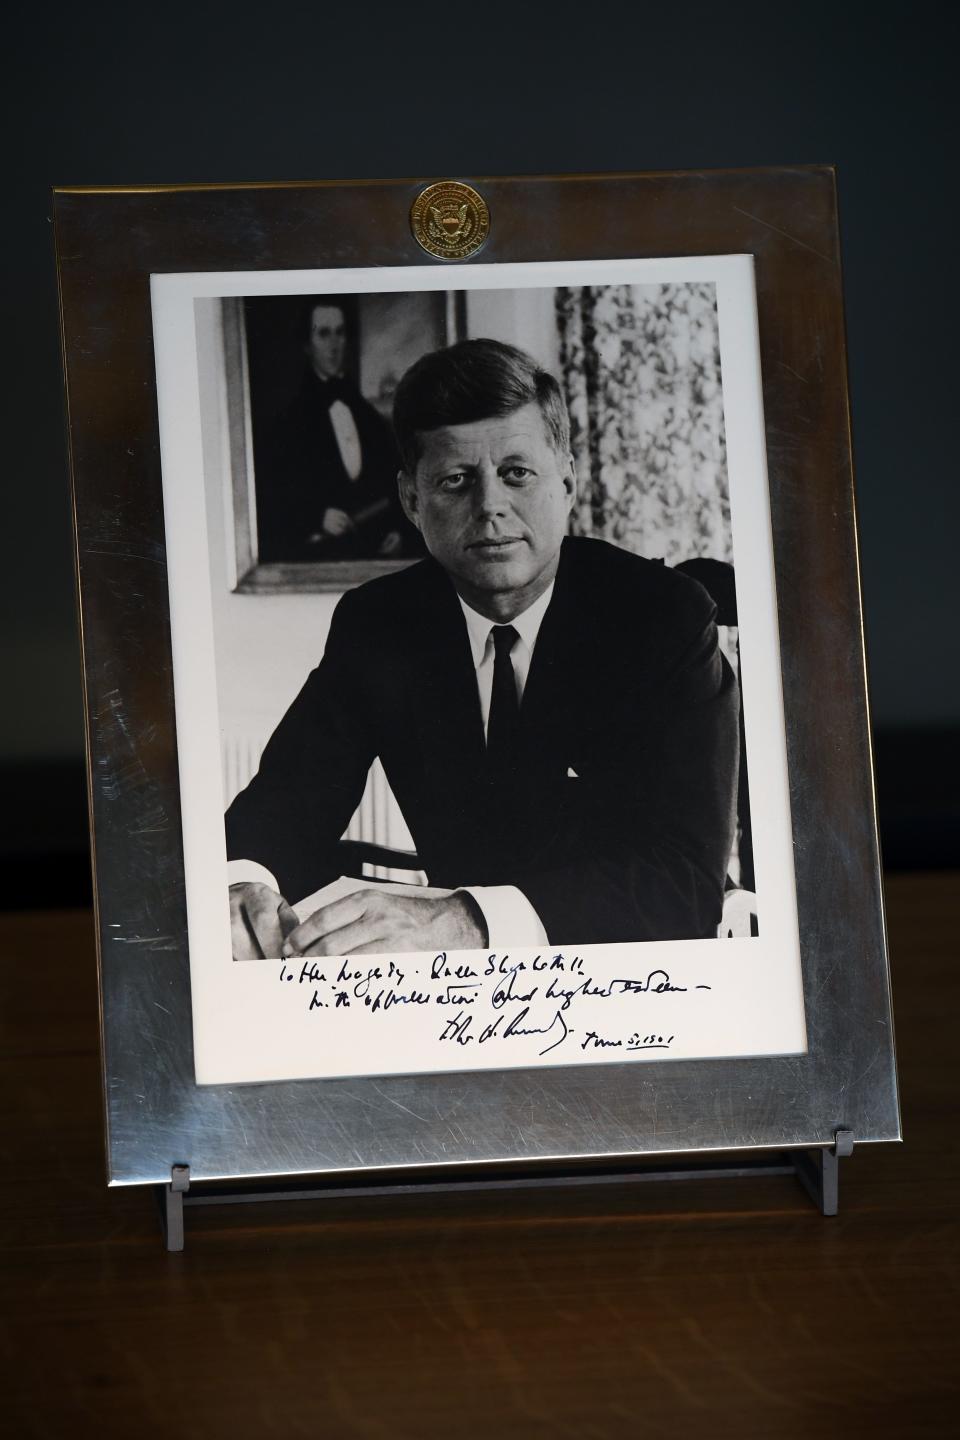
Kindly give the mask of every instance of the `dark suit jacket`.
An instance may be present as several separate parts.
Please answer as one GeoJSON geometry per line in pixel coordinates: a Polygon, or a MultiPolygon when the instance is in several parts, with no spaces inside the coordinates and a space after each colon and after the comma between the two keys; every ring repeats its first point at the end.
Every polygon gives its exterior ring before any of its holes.
{"type": "Polygon", "coordinates": [[[487,764],[476,678],[462,610],[447,575],[431,559],[345,594],[335,610],[325,654],[264,750],[259,772],[226,813],[228,855],[260,861],[273,871],[286,898],[296,901],[339,873],[335,847],[360,800],[370,762],[379,754],[432,885],[513,884],[524,892],[540,915],[551,945],[698,937],[716,934],[732,837],[738,751],[738,694],[733,675],[718,650],[713,603],[700,585],[672,570],[597,540],[565,540],[553,595],[539,633],[522,703],[519,765],[513,775],[492,774],[487,764]]]}
{"type": "Polygon", "coordinates": [[[299,395],[256,446],[259,555],[262,561],[328,561],[375,557],[385,535],[392,530],[400,534],[404,546],[396,554],[421,555],[419,537],[406,520],[399,505],[396,479],[400,461],[390,426],[347,378],[322,381],[308,370],[299,395]],[[356,427],[360,451],[361,473],[352,481],[345,468],[329,412],[337,399],[349,409],[356,427]],[[311,542],[309,536],[322,533],[323,514],[329,506],[340,508],[358,522],[358,528],[344,536],[311,542]],[[377,506],[376,513],[363,521],[363,512],[377,506]]]}

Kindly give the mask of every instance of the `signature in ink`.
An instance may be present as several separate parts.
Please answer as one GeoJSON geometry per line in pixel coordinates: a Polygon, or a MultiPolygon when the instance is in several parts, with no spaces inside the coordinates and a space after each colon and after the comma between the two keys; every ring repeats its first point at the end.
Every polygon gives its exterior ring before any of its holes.
{"type": "Polygon", "coordinates": [[[525,1006],[503,1027],[503,1012],[482,1028],[478,1034],[473,1033],[474,1017],[472,1013],[462,1011],[448,1020],[439,1036],[439,1041],[452,1041],[462,1046],[470,1045],[475,1039],[480,1045],[495,1037],[504,1040],[538,1036],[544,1039],[552,1035],[556,1036],[538,1052],[541,1057],[561,1045],[572,1032],[564,1020],[561,1009],[557,1010],[547,1025],[532,1025],[525,1023],[529,1016],[529,1006],[525,1006]]]}

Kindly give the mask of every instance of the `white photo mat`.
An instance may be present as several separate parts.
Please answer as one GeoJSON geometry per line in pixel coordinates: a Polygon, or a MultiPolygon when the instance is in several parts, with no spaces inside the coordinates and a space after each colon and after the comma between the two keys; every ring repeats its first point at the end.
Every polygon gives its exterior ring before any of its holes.
{"type": "Polygon", "coordinates": [[[692,258],[342,270],[153,275],[151,279],[159,412],[197,1083],[219,1084],[296,1079],[803,1053],[806,1048],[752,258],[731,255],[692,258]],[[205,475],[195,301],[236,296],[672,283],[711,282],[716,288],[751,802],[760,935],[742,939],[654,942],[487,954],[355,957],[342,974],[339,961],[234,963],[228,913],[216,659],[206,505],[224,502],[220,477],[205,475]],[[471,1025],[457,1029],[456,1017],[470,1011],[471,1025]],[[340,991],[353,1003],[336,1005],[340,991]]]}

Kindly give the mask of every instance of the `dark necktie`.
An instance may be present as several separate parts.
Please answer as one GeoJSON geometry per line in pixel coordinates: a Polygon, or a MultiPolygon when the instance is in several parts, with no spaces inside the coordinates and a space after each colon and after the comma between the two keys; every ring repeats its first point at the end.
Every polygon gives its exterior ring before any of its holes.
{"type": "Polygon", "coordinates": [[[512,625],[499,625],[492,628],[494,648],[494,666],[487,734],[487,758],[498,767],[509,766],[514,759],[520,720],[520,707],[516,679],[510,657],[514,645],[520,636],[512,625]]]}

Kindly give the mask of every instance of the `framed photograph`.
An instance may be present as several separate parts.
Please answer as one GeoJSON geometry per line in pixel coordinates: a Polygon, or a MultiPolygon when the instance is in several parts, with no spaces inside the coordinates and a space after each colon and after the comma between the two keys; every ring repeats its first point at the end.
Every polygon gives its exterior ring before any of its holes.
{"type": "Polygon", "coordinates": [[[829,1144],[839,1127],[865,1142],[899,1135],[864,675],[833,172],[813,168],[721,174],[456,182],[452,201],[423,203],[424,183],[56,193],[56,207],[87,691],[111,1183],[163,1182],[180,1163],[197,1179],[339,1173],[829,1144]]]}

